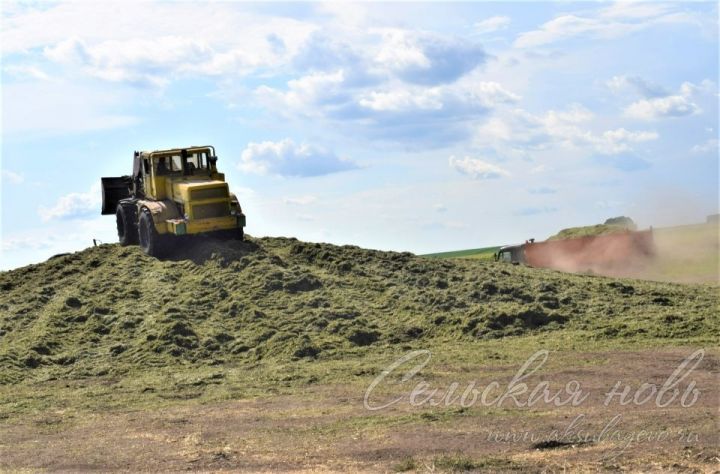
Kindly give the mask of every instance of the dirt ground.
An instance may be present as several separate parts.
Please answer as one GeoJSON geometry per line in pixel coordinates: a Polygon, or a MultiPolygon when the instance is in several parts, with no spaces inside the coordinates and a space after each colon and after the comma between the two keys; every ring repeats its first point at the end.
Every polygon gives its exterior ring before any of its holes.
{"type": "MultiPolygon", "coordinates": [[[[186,400],[158,410],[114,410],[101,413],[78,410],[53,410],[19,418],[6,418],[0,425],[0,469],[4,471],[44,470],[72,472],[77,471],[357,471],[380,472],[405,471],[541,471],[552,472],[609,470],[713,472],[720,469],[718,417],[720,356],[708,352],[693,370],[680,369],[688,375],[675,386],[679,394],[667,407],[659,407],[656,396],[645,402],[622,405],[617,397],[605,405],[606,395],[618,381],[631,387],[630,399],[645,382],[659,388],[695,349],[687,348],[613,353],[568,353],[553,355],[554,363],[524,379],[530,389],[547,380],[554,393],[574,380],[589,397],[577,406],[559,406],[542,402],[530,407],[516,407],[511,398],[500,404],[460,403],[412,406],[409,394],[420,380],[427,382],[427,389],[440,388],[433,400],[440,400],[454,381],[458,383],[458,394],[474,380],[479,391],[496,380],[502,393],[520,366],[482,363],[474,373],[454,371],[452,366],[436,367],[433,377],[423,379],[421,372],[408,382],[387,382],[368,398],[371,407],[403,397],[388,408],[371,411],[364,406],[366,389],[378,374],[368,374],[358,385],[311,385],[296,394],[202,404],[186,400]],[[698,397],[686,397],[684,408],[679,398],[694,388],[698,397]]],[[[637,397],[640,402],[650,389],[637,397]]],[[[668,390],[665,401],[673,394],[668,390]]]]}

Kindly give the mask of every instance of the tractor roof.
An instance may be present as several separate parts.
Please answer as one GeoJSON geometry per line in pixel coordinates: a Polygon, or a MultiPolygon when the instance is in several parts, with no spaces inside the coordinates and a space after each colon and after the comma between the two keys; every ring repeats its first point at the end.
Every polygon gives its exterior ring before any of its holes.
{"type": "Polygon", "coordinates": [[[525,244],[514,244],[512,245],[506,245],[499,248],[499,251],[510,250],[521,247],[525,244]]]}
{"type": "Polygon", "coordinates": [[[148,151],[144,151],[140,152],[141,155],[153,157],[171,156],[180,154],[184,150],[189,153],[207,151],[212,151],[212,155],[215,156],[215,150],[213,146],[209,145],[205,146],[193,146],[182,148],[148,151]]]}

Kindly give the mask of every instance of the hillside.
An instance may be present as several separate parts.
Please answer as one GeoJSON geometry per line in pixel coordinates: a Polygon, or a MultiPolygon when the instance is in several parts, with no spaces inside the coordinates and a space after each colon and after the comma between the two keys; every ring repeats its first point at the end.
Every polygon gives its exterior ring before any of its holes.
{"type": "MultiPolygon", "coordinates": [[[[526,442],[502,445],[489,441],[487,430],[535,429],[547,434],[568,423],[568,409],[497,408],[400,404],[379,412],[363,409],[363,393],[388,364],[414,349],[430,351],[434,360],[421,372],[424,379],[441,386],[510,379],[525,359],[540,349],[551,351],[552,359],[542,371],[555,384],[571,378],[600,392],[619,380],[635,381],[643,374],[667,375],[696,347],[714,347],[720,335],[716,288],[704,285],[682,285],[575,275],[472,259],[448,260],[275,238],[235,242],[198,241],[181,246],[172,260],[148,258],[135,247],[103,245],[0,274],[0,470],[101,471],[219,471],[340,470],[350,465],[362,471],[552,471],[597,469],[598,455],[612,454],[614,443],[572,447],[573,458],[550,457],[545,445],[526,442]]],[[[651,463],[659,469],[705,469],[715,460],[714,425],[717,353],[710,351],[695,377],[704,396],[694,408],[660,413],[648,403],[646,418],[627,417],[623,430],[692,428],[703,436],[690,453],[683,444],[636,444],[619,459],[602,465],[609,469],[643,469],[651,463]]],[[[624,407],[602,405],[599,397],[586,407],[599,427],[624,407]]],[[[397,380],[377,390],[379,397],[403,397],[417,381],[397,380]]]]}
{"type": "Polygon", "coordinates": [[[152,367],[188,364],[213,365],[239,361],[345,358],[361,355],[369,346],[384,347],[411,342],[449,339],[471,343],[478,340],[573,329],[588,337],[706,338],[717,331],[717,318],[711,314],[717,297],[710,288],[578,276],[480,261],[424,259],[408,253],[395,253],[299,242],[293,239],[269,238],[247,241],[198,243],[179,249],[176,260],[161,261],[144,256],[137,248],[104,245],[0,274],[3,297],[0,306],[0,381],[5,384],[42,376],[79,377],[101,373],[124,374],[152,367]]]}

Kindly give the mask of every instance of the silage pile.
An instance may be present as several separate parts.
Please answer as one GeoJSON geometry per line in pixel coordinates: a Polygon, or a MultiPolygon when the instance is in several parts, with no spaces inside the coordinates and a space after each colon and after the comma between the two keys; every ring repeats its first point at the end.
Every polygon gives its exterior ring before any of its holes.
{"type": "Polygon", "coordinates": [[[123,373],[147,367],[181,365],[212,365],[269,358],[288,361],[361,356],[367,350],[382,350],[390,345],[425,346],[439,340],[478,345],[488,338],[512,337],[558,330],[581,331],[589,337],[632,337],[683,338],[718,330],[707,315],[718,305],[714,288],[571,275],[492,262],[425,259],[410,254],[367,250],[355,247],[307,243],[285,238],[261,238],[243,242],[191,241],[180,246],[172,259],[159,260],[143,255],[138,248],[104,245],[0,274],[0,383],[12,383],[32,377],[38,370],[57,378],[123,373]]]}

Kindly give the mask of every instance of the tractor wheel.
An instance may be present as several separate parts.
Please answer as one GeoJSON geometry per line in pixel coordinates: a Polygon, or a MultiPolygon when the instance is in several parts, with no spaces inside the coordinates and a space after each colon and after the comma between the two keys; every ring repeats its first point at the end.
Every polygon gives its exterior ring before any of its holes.
{"type": "Polygon", "coordinates": [[[160,237],[156,230],[152,217],[149,211],[146,209],[142,211],[138,226],[139,244],[144,253],[150,256],[157,257],[161,251],[159,243],[160,237]]]}
{"type": "Polygon", "coordinates": [[[236,232],[236,236],[235,238],[240,241],[243,241],[244,239],[244,230],[241,226],[236,232]]]}
{"type": "Polygon", "coordinates": [[[119,243],[123,246],[133,245],[138,243],[138,239],[137,226],[135,222],[135,213],[133,208],[129,207],[118,206],[116,213],[116,220],[119,243]]]}

